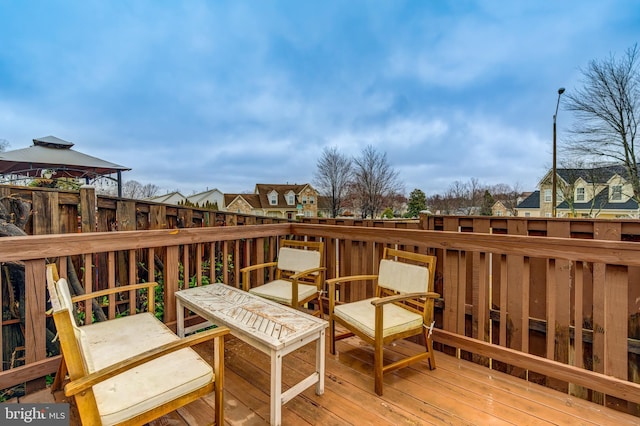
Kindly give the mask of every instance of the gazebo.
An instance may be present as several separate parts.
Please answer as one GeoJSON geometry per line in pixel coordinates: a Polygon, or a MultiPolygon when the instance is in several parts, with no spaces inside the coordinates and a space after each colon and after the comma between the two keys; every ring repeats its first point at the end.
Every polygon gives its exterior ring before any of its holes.
{"type": "Polygon", "coordinates": [[[92,179],[103,178],[116,181],[118,186],[118,196],[122,197],[122,171],[128,171],[132,169],[72,150],[73,143],[51,136],[47,136],[33,140],[33,146],[26,148],[4,152],[0,152],[0,175],[11,175],[23,177],[50,177],[54,174],[56,178],[79,178],[92,179]],[[111,177],[115,172],[117,178],[111,177]]]}

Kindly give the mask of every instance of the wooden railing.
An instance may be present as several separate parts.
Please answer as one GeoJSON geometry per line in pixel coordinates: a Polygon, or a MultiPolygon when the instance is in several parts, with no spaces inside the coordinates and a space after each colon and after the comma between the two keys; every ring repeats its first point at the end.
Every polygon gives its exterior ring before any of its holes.
{"type": "MultiPolygon", "coordinates": [[[[638,415],[640,388],[637,371],[640,343],[632,330],[640,299],[640,244],[634,242],[490,234],[391,228],[386,225],[365,227],[357,226],[290,223],[189,229],[112,232],[47,236],[13,237],[0,239],[0,262],[23,262],[25,266],[26,294],[25,365],[0,373],[0,389],[40,378],[55,371],[57,357],[47,357],[44,273],[46,262],[58,262],[63,276],[72,271],[64,265],[73,265],[87,290],[153,278],[162,282],[164,294],[164,322],[175,327],[175,291],[191,279],[196,283],[221,281],[239,286],[238,267],[275,258],[277,239],[284,236],[325,241],[328,277],[375,272],[384,246],[437,254],[436,289],[442,296],[438,303],[436,330],[434,334],[438,349],[505,372],[638,415]]],[[[345,300],[365,296],[354,287],[346,293],[345,300]]],[[[91,321],[90,312],[85,312],[86,321],[91,321]]]]}

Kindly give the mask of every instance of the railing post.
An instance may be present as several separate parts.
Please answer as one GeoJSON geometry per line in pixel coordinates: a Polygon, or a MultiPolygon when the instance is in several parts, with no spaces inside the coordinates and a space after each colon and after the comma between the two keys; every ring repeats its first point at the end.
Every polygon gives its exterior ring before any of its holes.
{"type": "Polygon", "coordinates": [[[80,199],[81,232],[95,232],[97,228],[96,209],[97,206],[95,188],[92,186],[84,185],[79,189],[80,199]]]}
{"type": "MultiPolygon", "coordinates": [[[[46,302],[45,265],[43,259],[24,261],[25,269],[25,308],[24,306],[25,324],[24,335],[25,341],[25,365],[46,359],[46,302]]],[[[44,378],[28,381],[26,392],[42,389],[46,386],[44,378]]]]}

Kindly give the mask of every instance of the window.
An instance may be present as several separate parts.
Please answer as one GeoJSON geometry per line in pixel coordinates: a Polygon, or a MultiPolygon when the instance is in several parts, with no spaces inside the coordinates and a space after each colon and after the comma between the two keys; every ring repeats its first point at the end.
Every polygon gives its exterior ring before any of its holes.
{"type": "Polygon", "coordinates": [[[531,215],[531,213],[529,212],[525,212],[524,216],[526,217],[530,217],[531,215]]]}
{"type": "Polygon", "coordinates": [[[611,200],[613,200],[617,201],[622,200],[622,185],[613,185],[611,188],[611,200]]]}
{"type": "Polygon", "coordinates": [[[552,217],[552,214],[550,212],[546,212],[548,213],[545,213],[545,217],[552,217]]]}
{"type": "Polygon", "coordinates": [[[498,210],[498,211],[495,212],[495,215],[498,216],[503,216],[503,212],[498,210]]]}
{"type": "Polygon", "coordinates": [[[545,189],[544,192],[544,201],[547,202],[551,202],[552,200],[552,190],[550,189],[545,189]]]}
{"type": "Polygon", "coordinates": [[[580,187],[576,189],[576,201],[585,201],[585,188],[581,187],[580,187]]]}
{"type": "Polygon", "coordinates": [[[307,196],[302,196],[302,204],[307,204],[307,196]]]}
{"type": "Polygon", "coordinates": [[[310,204],[314,204],[315,202],[315,198],[314,196],[310,196],[309,199],[310,204]]]}
{"type": "Polygon", "coordinates": [[[287,198],[287,201],[288,205],[292,205],[295,204],[295,195],[291,193],[290,193],[287,198]]]}
{"type": "Polygon", "coordinates": [[[269,195],[269,201],[270,205],[277,205],[277,193],[273,193],[269,195]]]}

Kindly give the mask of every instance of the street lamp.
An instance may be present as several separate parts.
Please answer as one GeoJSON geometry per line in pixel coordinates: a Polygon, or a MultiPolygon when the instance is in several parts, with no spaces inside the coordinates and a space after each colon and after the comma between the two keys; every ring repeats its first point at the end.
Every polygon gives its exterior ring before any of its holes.
{"type": "Polygon", "coordinates": [[[556,218],[557,192],[557,175],[556,158],[557,154],[556,141],[556,119],[560,100],[560,96],[565,92],[565,88],[562,87],[558,89],[558,95],[556,108],[555,112],[553,116],[553,154],[552,177],[552,217],[556,218]]]}

